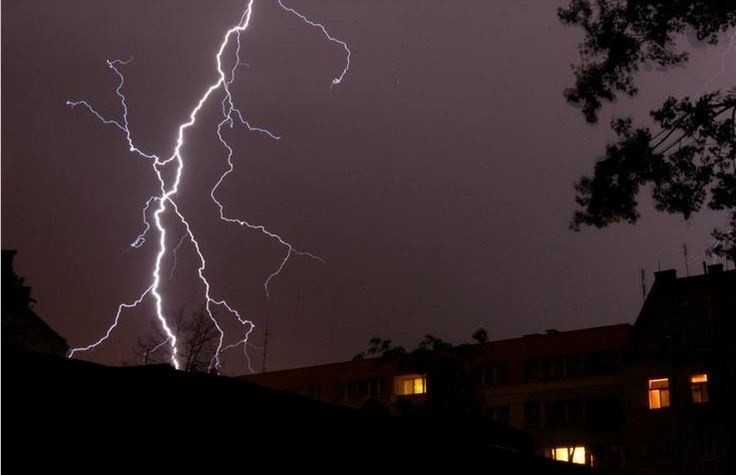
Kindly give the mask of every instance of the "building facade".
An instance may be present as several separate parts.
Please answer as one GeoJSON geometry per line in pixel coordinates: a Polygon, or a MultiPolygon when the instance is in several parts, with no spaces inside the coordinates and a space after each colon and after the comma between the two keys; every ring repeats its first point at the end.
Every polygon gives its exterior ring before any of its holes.
{"type": "Polygon", "coordinates": [[[678,279],[674,271],[657,272],[655,282],[632,329],[625,353],[625,385],[626,440],[628,464],[642,474],[719,474],[736,473],[736,413],[734,409],[736,370],[736,271],[725,271],[718,265],[708,267],[706,274],[678,279]]]}
{"type": "MultiPolygon", "coordinates": [[[[614,325],[561,332],[553,330],[524,337],[465,346],[464,371],[482,408],[482,413],[512,428],[525,430],[533,436],[535,452],[554,459],[589,465],[604,473],[660,474],[665,473],[702,474],[734,474],[734,417],[736,349],[733,341],[736,328],[736,273],[712,265],[704,275],[678,279],[674,271],[660,271],[635,323],[614,325]]],[[[408,407],[427,404],[439,384],[447,384],[420,365],[406,364],[406,358],[377,358],[244,376],[248,380],[273,388],[291,391],[326,402],[356,407],[371,405],[396,413],[408,407]]]]}
{"type": "MultiPolygon", "coordinates": [[[[624,324],[565,332],[550,330],[544,333],[474,345],[465,370],[483,407],[483,413],[502,424],[529,432],[534,438],[536,452],[555,459],[601,467],[619,467],[622,462],[621,449],[625,441],[621,414],[623,401],[623,353],[631,325],[624,324]]],[[[247,380],[272,388],[286,390],[325,402],[355,407],[379,406],[393,413],[400,413],[406,405],[422,406],[434,386],[431,377],[399,359],[375,358],[243,376],[247,380]]]]}

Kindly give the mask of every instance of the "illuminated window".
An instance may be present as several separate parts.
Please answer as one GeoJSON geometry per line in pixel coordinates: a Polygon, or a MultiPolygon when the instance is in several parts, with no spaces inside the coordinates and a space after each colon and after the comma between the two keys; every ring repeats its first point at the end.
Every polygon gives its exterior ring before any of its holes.
{"type": "Polygon", "coordinates": [[[404,395],[425,394],[427,391],[426,375],[406,375],[404,376],[400,376],[395,379],[395,393],[398,395],[404,395]]]}
{"type": "Polygon", "coordinates": [[[707,374],[703,373],[704,374],[698,374],[692,375],[690,379],[691,385],[691,394],[693,403],[700,404],[707,403],[709,399],[708,388],[708,378],[707,374]]]}
{"type": "Polygon", "coordinates": [[[586,464],[586,450],[584,446],[570,446],[568,447],[558,447],[547,449],[546,453],[548,457],[558,461],[569,462],[577,464],[586,464]]]}
{"type": "Polygon", "coordinates": [[[648,382],[648,393],[649,409],[658,409],[670,406],[669,383],[669,378],[661,378],[659,379],[650,379],[648,382]]]}

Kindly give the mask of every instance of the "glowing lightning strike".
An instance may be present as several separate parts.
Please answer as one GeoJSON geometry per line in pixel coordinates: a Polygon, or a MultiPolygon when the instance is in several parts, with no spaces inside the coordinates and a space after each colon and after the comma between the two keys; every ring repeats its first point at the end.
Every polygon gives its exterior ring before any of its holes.
{"type": "Polygon", "coordinates": [[[729,54],[733,51],[736,44],[736,29],[730,34],[728,43],[725,49],[721,54],[721,66],[720,70],[714,73],[701,87],[701,91],[705,90],[710,84],[720,77],[727,77],[727,69],[728,58],[729,54]]]}
{"type": "Polygon", "coordinates": [[[320,29],[325,37],[332,42],[341,45],[346,53],[346,61],[345,66],[341,73],[331,81],[333,86],[340,84],[347,73],[349,69],[351,52],[348,46],[345,42],[334,37],[330,34],[322,24],[313,21],[309,19],[302,14],[292,8],[285,6],[282,0],[277,0],[277,1],[281,8],[288,12],[293,14],[309,25],[320,29]]]}
{"type": "MultiPolygon", "coordinates": [[[[207,265],[205,257],[188,221],[174,200],[179,189],[184,167],[184,158],[182,152],[185,142],[185,132],[197,122],[197,116],[213,94],[222,90],[222,119],[218,124],[216,130],[219,140],[226,150],[227,169],[219,178],[209,194],[218,208],[220,220],[260,232],[276,241],[286,249],[286,254],[274,271],[265,279],[264,286],[266,294],[270,299],[269,284],[284,268],[292,254],[304,256],[324,262],[321,258],[309,253],[296,250],[293,245],[261,225],[252,224],[246,220],[225,216],[223,204],[216,198],[216,191],[228,175],[234,171],[233,150],[222,134],[222,128],[227,125],[232,128],[236,120],[250,131],[264,134],[275,140],[280,140],[279,136],[266,129],[251,125],[235,105],[230,88],[235,79],[237,68],[243,63],[240,58],[241,35],[249,26],[255,0],[249,0],[238,24],[227,31],[215,56],[218,77],[216,81],[207,87],[189,114],[187,121],[179,125],[174,149],[171,155],[164,159],[157,155],[145,152],[135,144],[129,125],[126,97],[122,90],[126,81],[119,67],[129,64],[132,59],[107,61],[108,67],[119,77],[116,91],[122,110],[122,121],[106,118],[85,100],[67,101],[67,106],[84,108],[104,124],[115,126],[123,132],[130,152],[152,161],[152,167],[160,186],[160,195],[149,197],[143,210],[144,230],[129,244],[134,248],[140,248],[146,241],[146,236],[153,226],[158,233],[158,250],[151,275],[152,280],[148,288],[132,303],[124,303],[119,306],[113,323],[102,338],[86,346],[72,349],[67,356],[72,357],[75,353],[93,350],[108,339],[118,324],[123,310],[135,308],[150,294],[154,300],[157,318],[166,337],[155,350],[168,343],[170,347],[171,361],[175,368],[179,369],[177,338],[168,322],[164,309],[164,299],[160,291],[162,261],[169,252],[166,245],[167,230],[162,221],[162,217],[167,211],[173,213],[186,230],[172,252],[175,259],[176,252],[186,238],[192,245],[199,260],[198,277],[203,285],[206,302],[205,307],[208,316],[219,333],[218,345],[210,365],[218,370],[221,365],[220,356],[223,351],[243,345],[245,356],[250,369],[250,360],[247,353],[248,338],[255,326],[224,300],[213,297],[210,284],[205,274],[207,265]],[[225,334],[214,313],[214,307],[222,307],[235,317],[244,329],[245,337],[224,347],[225,334]],[[236,41],[235,60],[228,76],[223,68],[222,57],[234,36],[236,41]],[[174,179],[169,185],[163,174],[169,165],[174,165],[174,179]],[[148,213],[154,202],[153,220],[149,221],[148,213]]],[[[341,73],[331,81],[333,86],[339,84],[349,70],[350,51],[346,43],[330,35],[323,25],[312,21],[294,9],[285,6],[281,0],[276,0],[280,7],[310,25],[319,28],[328,40],[342,46],[347,53],[345,66],[341,73]]]]}

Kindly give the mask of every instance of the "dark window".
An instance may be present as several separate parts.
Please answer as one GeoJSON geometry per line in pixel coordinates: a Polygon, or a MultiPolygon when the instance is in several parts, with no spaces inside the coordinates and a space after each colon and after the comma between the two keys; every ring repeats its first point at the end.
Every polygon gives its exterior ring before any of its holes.
{"type": "Polygon", "coordinates": [[[586,356],[586,371],[590,376],[610,374],[620,371],[621,367],[620,354],[617,350],[594,351],[586,356]]]}
{"type": "Polygon", "coordinates": [[[544,358],[543,363],[544,379],[561,379],[563,376],[563,361],[562,357],[553,357],[549,358],[544,358]]]}
{"type": "Polygon", "coordinates": [[[540,406],[539,402],[534,401],[525,403],[524,408],[525,427],[535,427],[539,426],[541,421],[540,406]]]}
{"type": "Polygon", "coordinates": [[[501,384],[508,383],[510,379],[509,362],[501,362],[496,365],[496,380],[497,384],[501,384]]]}
{"type": "Polygon", "coordinates": [[[572,378],[580,376],[581,371],[580,368],[580,357],[576,355],[569,355],[564,357],[563,364],[564,362],[564,376],[568,378],[572,378]]]}
{"type": "Polygon", "coordinates": [[[569,400],[567,407],[567,420],[568,424],[573,425],[577,425],[581,424],[583,420],[582,413],[582,404],[580,400],[569,400]]]}
{"type": "Polygon", "coordinates": [[[370,382],[370,390],[369,395],[370,397],[379,398],[384,397],[385,394],[384,389],[384,383],[382,379],[371,379],[370,382]]]}
{"type": "Polygon", "coordinates": [[[492,386],[509,382],[509,366],[508,362],[501,362],[492,365],[484,366],[482,369],[482,384],[485,386],[492,386]]]}
{"type": "Polygon", "coordinates": [[[510,413],[510,409],[508,405],[503,405],[501,406],[494,406],[489,408],[489,416],[496,421],[503,424],[508,425],[509,421],[510,413]]]}
{"type": "Polygon", "coordinates": [[[524,369],[524,376],[525,380],[534,380],[539,379],[539,364],[538,360],[534,359],[529,359],[524,361],[523,365],[524,369]]]}
{"type": "Polygon", "coordinates": [[[652,460],[656,463],[666,464],[672,462],[673,458],[672,446],[670,442],[666,437],[662,436],[663,437],[655,437],[650,446],[650,452],[652,460]]]}
{"type": "Polygon", "coordinates": [[[346,400],[348,399],[347,384],[343,382],[340,382],[336,384],[336,389],[337,399],[340,400],[346,400]]]}
{"type": "Polygon", "coordinates": [[[603,472],[616,471],[616,473],[624,468],[625,452],[624,446],[618,445],[600,445],[598,446],[591,447],[591,454],[593,461],[593,467],[599,469],[603,472]]]}
{"type": "Polygon", "coordinates": [[[545,404],[545,412],[546,424],[553,427],[556,426],[562,426],[566,424],[566,401],[550,401],[545,404]]]}
{"type": "Polygon", "coordinates": [[[359,380],[337,383],[337,395],[339,400],[347,401],[362,400],[370,397],[373,398],[385,397],[384,384],[382,379],[371,379],[369,380],[359,380]]]}
{"type": "Polygon", "coordinates": [[[582,422],[582,405],[580,400],[561,400],[557,401],[550,401],[545,404],[545,421],[548,426],[560,426],[577,425],[582,422]]]}
{"type": "Polygon", "coordinates": [[[321,387],[316,385],[306,386],[308,387],[294,388],[290,390],[290,391],[296,394],[306,397],[310,398],[315,399],[319,398],[321,390],[321,387]]]}
{"type": "Polygon", "coordinates": [[[700,454],[703,460],[710,461],[715,460],[716,456],[716,452],[714,443],[713,438],[711,434],[702,434],[700,438],[700,454]]]}

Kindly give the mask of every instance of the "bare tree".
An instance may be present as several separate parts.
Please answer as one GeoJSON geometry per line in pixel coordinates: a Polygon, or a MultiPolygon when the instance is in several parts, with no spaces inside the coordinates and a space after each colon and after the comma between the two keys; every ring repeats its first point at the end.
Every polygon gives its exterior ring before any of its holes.
{"type": "MultiPolygon", "coordinates": [[[[177,355],[183,371],[192,372],[207,372],[211,370],[211,363],[217,350],[220,334],[204,308],[200,308],[195,312],[187,312],[183,306],[170,323],[172,331],[177,339],[177,355]]],[[[144,364],[162,364],[171,362],[171,348],[168,337],[159,326],[154,326],[152,334],[138,339],[134,352],[144,364]]]]}

